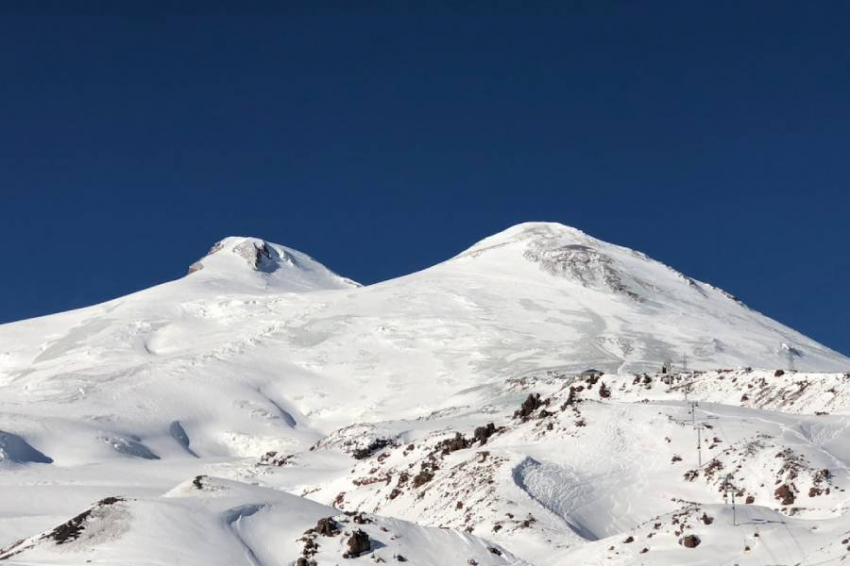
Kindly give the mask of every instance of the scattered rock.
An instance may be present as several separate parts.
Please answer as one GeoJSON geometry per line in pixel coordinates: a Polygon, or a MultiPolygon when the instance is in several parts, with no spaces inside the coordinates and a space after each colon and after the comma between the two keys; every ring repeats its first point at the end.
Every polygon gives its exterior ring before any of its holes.
{"type": "Polygon", "coordinates": [[[496,429],[495,424],[491,422],[484,426],[477,427],[474,431],[474,440],[479,442],[480,445],[484,445],[491,436],[496,433],[496,429]]]}
{"type": "Polygon", "coordinates": [[[387,447],[394,445],[392,439],[386,438],[375,438],[370,444],[365,447],[356,449],[352,452],[352,456],[356,459],[360,460],[369,458],[370,457],[379,451],[387,447]]]}
{"type": "Polygon", "coordinates": [[[705,467],[703,473],[705,478],[710,482],[714,477],[717,474],[724,468],[723,463],[719,459],[715,458],[708,463],[705,467]]]}
{"type": "Polygon", "coordinates": [[[355,529],[347,541],[348,551],[343,554],[343,558],[355,558],[371,550],[371,541],[367,533],[359,529],[355,529]]]}
{"type": "Polygon", "coordinates": [[[355,524],[361,524],[359,525],[368,524],[372,524],[374,521],[369,517],[365,515],[361,512],[353,513],[355,512],[348,512],[345,514],[352,516],[352,519],[355,524]]]}
{"type": "Polygon", "coordinates": [[[530,394],[522,404],[519,410],[514,413],[514,418],[519,418],[523,420],[527,420],[533,412],[542,406],[543,404],[540,399],[540,395],[536,393],[530,394]]]}
{"type": "Polygon", "coordinates": [[[568,407],[577,405],[579,401],[578,397],[578,393],[583,388],[578,388],[574,386],[570,386],[568,396],[565,402],[560,407],[561,411],[565,411],[568,407]]]}
{"type": "Polygon", "coordinates": [[[464,437],[461,433],[457,432],[454,438],[446,439],[437,444],[436,448],[444,455],[460,450],[467,449],[470,445],[470,441],[464,437]]]}
{"type": "Polygon", "coordinates": [[[319,519],[315,528],[317,533],[327,537],[333,537],[340,534],[341,530],[340,526],[332,517],[319,519]]]}
{"type": "Polygon", "coordinates": [[[281,454],[276,451],[268,451],[260,459],[258,463],[259,465],[268,466],[282,467],[290,464],[294,456],[290,454],[281,454]]]}
{"type": "Polygon", "coordinates": [[[784,484],[775,490],[774,494],[775,498],[781,501],[782,505],[788,506],[793,504],[796,498],[795,491],[793,484],[784,484]]]}
{"type": "Polygon", "coordinates": [[[687,548],[696,548],[701,542],[700,538],[695,535],[687,535],[682,538],[680,542],[681,545],[687,548]]]}
{"type": "Polygon", "coordinates": [[[433,473],[429,470],[421,470],[417,475],[413,477],[412,482],[413,487],[417,488],[426,483],[430,482],[433,478],[433,473]]]}
{"type": "Polygon", "coordinates": [[[96,505],[55,528],[46,537],[55,541],[57,545],[61,545],[76,539],[81,535],[85,528],[85,524],[91,516],[95,509],[112,505],[124,500],[117,497],[108,497],[98,502],[96,505]]]}

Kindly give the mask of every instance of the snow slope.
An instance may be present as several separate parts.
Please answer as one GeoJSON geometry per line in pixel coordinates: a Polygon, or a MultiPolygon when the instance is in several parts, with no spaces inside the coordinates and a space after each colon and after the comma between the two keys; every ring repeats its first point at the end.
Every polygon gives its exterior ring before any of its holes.
{"type": "Polygon", "coordinates": [[[294,564],[300,558],[315,564],[336,564],[350,552],[348,541],[356,531],[362,531],[372,550],[368,555],[386,562],[402,560],[411,564],[435,564],[452,559],[471,560],[482,565],[518,565],[523,564],[504,549],[471,536],[438,529],[419,527],[402,521],[360,515],[347,516],[332,508],[281,492],[200,475],[160,497],[132,499],[116,497],[105,498],[76,516],[50,530],[0,550],[0,561],[25,564],[75,564],[92,561],[111,564],[255,564],[282,565],[294,564]],[[323,520],[330,520],[335,532],[320,533],[310,532],[323,520]]]}
{"type": "MultiPolygon", "coordinates": [[[[327,505],[366,511],[498,541],[519,558],[543,564],[573,556],[592,563],[678,563],[679,542],[662,552],[607,557],[603,542],[642,530],[653,517],[675,517],[690,505],[722,505],[717,478],[684,481],[685,467],[668,463],[673,456],[692,452],[694,428],[682,424],[688,417],[684,393],[704,401],[702,420],[720,420],[729,437],[718,444],[748,447],[720,458],[726,468],[747,460],[746,490],[767,517],[779,513],[790,530],[812,523],[833,530],[847,527],[845,495],[848,431],[847,358],[750,309],[726,293],[631,250],[600,241],[562,224],[528,223],[495,234],[440,265],[366,288],[338,275],[301,252],[253,238],[225,238],[190,268],[187,277],[89,308],[0,326],[0,547],[56,527],[98,499],[120,495],[135,524],[152,524],[160,514],[169,515],[162,553],[182,540],[188,556],[212,560],[219,552],[193,555],[201,521],[222,524],[222,507],[207,516],[164,495],[198,474],[269,486],[247,498],[233,505],[262,505],[287,491],[293,506],[327,505]],[[570,409],[523,421],[512,414],[531,392],[561,407],[577,374],[591,366],[604,372],[611,396],[580,401],[582,417],[570,409]],[[434,444],[490,423],[504,430],[487,442],[493,448],[434,453],[434,444]],[[822,469],[829,470],[830,491],[797,511],[773,497],[778,478],[805,497],[822,469]],[[663,384],[658,370],[667,362],[678,381],[663,384]],[[406,487],[423,470],[433,477],[414,489],[406,487]],[[783,466],[805,480],[780,475],[783,466]],[[399,488],[403,465],[410,476],[399,488]],[[467,497],[479,502],[469,511],[467,497]]],[[[132,555],[131,564],[165,560],[145,540],[156,531],[146,527],[90,552],[108,564],[132,555]]],[[[295,547],[287,542],[252,561],[273,564],[295,547]]],[[[418,543],[422,563],[441,563],[425,552],[430,536],[404,528],[418,543]]],[[[27,563],[57,560],[40,542],[27,552],[27,563]]],[[[230,535],[217,563],[222,564],[245,549],[230,535]]],[[[804,545],[827,544],[815,536],[804,545]]]]}
{"type": "MultiPolygon", "coordinates": [[[[819,385],[826,375],[783,374],[743,370],[724,372],[712,396],[725,404],[702,400],[692,409],[683,394],[687,388],[691,399],[698,399],[696,384],[713,375],[688,373],[672,374],[605,375],[586,378],[555,372],[508,381],[502,395],[476,411],[461,407],[426,420],[388,422],[337,431],[308,453],[294,454],[265,473],[244,469],[241,478],[253,477],[343,508],[397,516],[429,525],[446,526],[496,540],[535,564],[587,563],[664,564],[700,563],[759,564],[769,560],[768,551],[743,553],[745,545],[717,548],[727,537],[742,538],[735,525],[699,525],[697,509],[713,509],[711,517],[730,514],[728,485],[734,489],[739,511],[748,524],[762,525],[762,549],[793,536],[807,541],[787,556],[800,563],[823,544],[831,544],[831,555],[842,556],[848,543],[840,544],[850,533],[850,469],[850,434],[845,397],[841,415],[827,415],[809,400],[788,394],[783,404],[791,413],[752,408],[750,400],[739,401],[744,390],[757,397],[759,392],[773,391],[778,383],[819,385]],[[331,478],[304,475],[333,449],[353,454],[382,437],[388,444],[331,478]],[[683,517],[706,544],[697,554],[679,547],[677,539],[688,534],[683,517]],[[539,403],[525,415],[516,414],[518,396],[539,395],[539,403]],[[484,442],[474,440],[485,423],[494,423],[493,431],[484,442]],[[815,414],[797,414],[802,406],[815,409],[815,414]],[[630,547],[629,536],[642,542],[630,547]]],[[[850,383],[850,375],[840,374],[834,379],[850,383]]],[[[821,403],[832,404],[827,394],[821,403]]]]}

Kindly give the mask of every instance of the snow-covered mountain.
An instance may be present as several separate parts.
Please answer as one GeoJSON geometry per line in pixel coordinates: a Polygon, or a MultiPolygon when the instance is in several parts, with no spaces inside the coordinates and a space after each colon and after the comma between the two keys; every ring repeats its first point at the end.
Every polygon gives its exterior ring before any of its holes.
{"type": "Polygon", "coordinates": [[[670,564],[765,563],[773,537],[798,540],[797,560],[841,554],[841,532],[850,530],[847,495],[850,429],[849,359],[747,307],[730,295],[627,248],[606,243],[560,224],[528,222],[491,236],[445,262],[417,273],[365,287],[334,273],[302,252],[254,238],[232,237],[220,241],[179,280],[85,309],[0,326],[0,549],[0,562],[79,564],[82,556],[102,563],[167,564],[175,551],[185,563],[255,564],[338,563],[355,529],[366,531],[376,558],[426,564],[559,564],[670,564]],[[731,520],[722,498],[733,482],[759,535],[758,545],[731,520]],[[339,536],[303,533],[320,519],[337,515],[339,536]],[[697,429],[705,436],[705,461],[693,463],[697,429]],[[704,544],[684,547],[685,523],[704,544]],[[213,532],[221,548],[196,549],[213,532]],[[367,512],[354,524],[341,511],[367,512]],[[61,544],[54,533],[77,533],[61,544]],[[454,528],[452,537],[428,528],[454,528]],[[727,537],[750,541],[736,547],[727,537]]]}
{"type": "Polygon", "coordinates": [[[190,282],[195,285],[202,284],[208,287],[231,293],[236,291],[247,292],[265,291],[284,292],[303,292],[319,290],[344,289],[358,287],[357,283],[339,276],[306,254],[290,248],[255,238],[229,237],[215,244],[206,256],[190,266],[189,275],[195,274],[190,282]]]}

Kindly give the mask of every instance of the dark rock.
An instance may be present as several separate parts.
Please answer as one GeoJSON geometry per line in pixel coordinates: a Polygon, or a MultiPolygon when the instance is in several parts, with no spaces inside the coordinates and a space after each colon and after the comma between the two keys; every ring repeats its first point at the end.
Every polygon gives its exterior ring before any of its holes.
{"type": "Polygon", "coordinates": [[[460,450],[467,449],[470,445],[470,441],[464,437],[461,433],[457,432],[454,438],[446,439],[437,444],[436,448],[444,455],[460,450]]]}
{"type": "Polygon", "coordinates": [[[421,470],[417,475],[413,477],[412,482],[413,487],[417,488],[426,483],[430,482],[433,478],[433,473],[429,470],[421,470]]]}
{"type": "Polygon", "coordinates": [[[290,454],[281,454],[276,451],[269,451],[262,456],[259,461],[259,465],[281,467],[290,464],[294,456],[290,454]]]}
{"type": "Polygon", "coordinates": [[[827,469],[821,469],[816,472],[813,476],[813,480],[815,484],[819,484],[825,481],[828,481],[831,477],[831,472],[827,469]]]}
{"type": "Polygon", "coordinates": [[[530,394],[522,404],[519,410],[514,413],[514,418],[520,418],[526,421],[534,411],[543,405],[540,399],[540,394],[530,394]]]}
{"type": "Polygon", "coordinates": [[[715,458],[708,463],[705,467],[703,473],[704,477],[709,481],[713,479],[715,475],[719,473],[723,468],[723,464],[719,459],[715,458]]]}
{"type": "Polygon", "coordinates": [[[323,518],[318,521],[315,529],[317,533],[327,537],[332,537],[340,534],[341,530],[339,525],[333,518],[329,517],[327,518],[323,518]]]}
{"type": "Polygon", "coordinates": [[[124,500],[117,497],[108,497],[98,502],[96,505],[55,528],[46,537],[55,541],[57,545],[61,545],[76,539],[81,535],[85,528],[86,523],[95,509],[102,508],[124,500]]]}
{"type": "Polygon", "coordinates": [[[565,410],[569,407],[577,404],[581,400],[578,397],[578,393],[584,388],[578,388],[574,386],[570,386],[568,396],[565,402],[560,407],[561,411],[565,410]]]}
{"type": "Polygon", "coordinates": [[[696,548],[701,542],[699,537],[695,535],[687,535],[682,538],[680,542],[684,547],[689,548],[696,548]]]}
{"type": "Polygon", "coordinates": [[[780,500],[782,504],[788,506],[794,503],[796,498],[795,491],[793,484],[784,484],[775,490],[774,495],[776,499],[780,500]]]}
{"type": "Polygon", "coordinates": [[[318,553],[319,547],[318,543],[316,543],[313,537],[312,528],[307,532],[311,534],[306,539],[302,539],[305,543],[304,547],[302,551],[303,556],[307,558],[311,557],[318,553]]]}
{"type": "Polygon", "coordinates": [[[342,555],[345,558],[355,558],[371,550],[371,541],[367,533],[359,529],[355,529],[347,541],[348,551],[342,555]]]}
{"type": "Polygon", "coordinates": [[[477,427],[474,431],[474,440],[478,442],[481,445],[485,444],[492,435],[496,433],[496,429],[495,424],[491,422],[484,426],[477,427]]]}
{"type": "Polygon", "coordinates": [[[392,439],[386,438],[375,438],[370,444],[363,448],[356,449],[352,452],[352,456],[356,459],[360,460],[369,458],[370,457],[379,451],[387,447],[394,445],[392,439]]]}
{"type": "Polygon", "coordinates": [[[79,537],[83,531],[85,523],[92,513],[91,508],[78,515],[54,529],[48,536],[54,540],[59,545],[66,543],[79,537]]]}

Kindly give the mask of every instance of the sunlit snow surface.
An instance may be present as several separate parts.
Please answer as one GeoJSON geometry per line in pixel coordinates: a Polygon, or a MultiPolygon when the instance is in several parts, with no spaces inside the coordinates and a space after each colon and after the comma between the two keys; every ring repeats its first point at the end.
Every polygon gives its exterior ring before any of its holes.
{"type": "MultiPolygon", "coordinates": [[[[392,563],[398,553],[413,564],[508,564],[718,564],[814,563],[843,556],[849,543],[848,494],[850,379],[849,359],[750,309],[718,289],[693,280],[637,252],[602,242],[566,226],[538,223],[515,226],[428,270],[363,288],[295,250],[252,238],[226,238],[197,263],[185,278],[86,309],[0,326],[0,548],[22,540],[9,563],[212,564],[292,564],[303,552],[302,533],[320,518],[355,509],[381,515],[368,525],[378,556],[392,563]],[[706,430],[705,462],[716,456],[737,487],[755,498],[733,521],[716,478],[683,479],[696,464],[696,421],[717,427],[706,430]],[[109,528],[87,527],[75,541],[60,545],[38,537],[111,495],[125,499],[91,513],[108,515],[109,528]],[[490,422],[503,429],[486,443],[431,457],[436,443],[490,422]],[[580,414],[560,408],[579,372],[597,368],[612,394],[604,398],[592,387],[581,392],[580,414]],[[523,422],[511,416],[530,392],[550,399],[549,414],[523,422]],[[389,497],[406,469],[413,478],[431,458],[438,466],[427,483],[389,497]],[[374,438],[392,439],[391,445],[363,460],[352,459],[351,448],[374,438]],[[257,465],[267,451],[294,456],[284,467],[257,465]],[[798,492],[794,504],[782,505],[773,492],[789,481],[798,492]],[[828,470],[829,480],[829,492],[808,496],[818,470],[828,470]],[[698,548],[684,548],[679,539],[692,531],[702,539],[698,548]],[[667,362],[679,380],[663,383],[658,371],[667,362]],[[208,476],[207,489],[185,487],[198,475],[208,476]],[[691,416],[682,384],[701,405],[691,416]],[[792,479],[785,463],[803,457],[792,479]],[[688,533],[677,534],[674,519],[688,524],[688,533]],[[650,385],[634,379],[643,371],[652,376],[650,385]],[[696,521],[703,512],[713,516],[711,525],[696,521]]],[[[338,564],[345,546],[342,536],[319,542],[318,563],[338,564]]]]}

